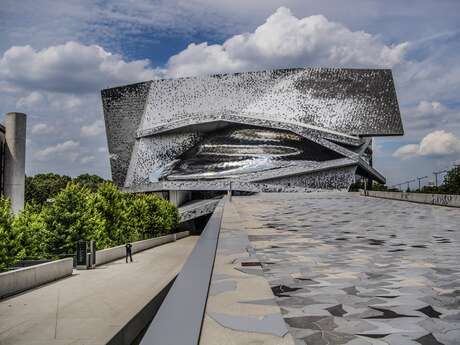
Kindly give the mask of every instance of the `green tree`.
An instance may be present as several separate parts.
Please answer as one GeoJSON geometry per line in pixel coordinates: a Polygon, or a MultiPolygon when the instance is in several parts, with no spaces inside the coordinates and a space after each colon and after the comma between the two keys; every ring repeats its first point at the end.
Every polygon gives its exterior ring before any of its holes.
{"type": "Polygon", "coordinates": [[[9,199],[2,197],[0,199],[0,271],[7,270],[10,266],[14,264],[25,256],[25,250],[21,247],[19,235],[13,226],[13,217],[11,211],[11,203],[9,199]]]}
{"type": "Polygon", "coordinates": [[[23,210],[13,218],[13,227],[18,235],[19,241],[19,246],[24,249],[24,256],[28,259],[42,259],[47,257],[49,252],[48,244],[49,234],[46,230],[46,225],[41,212],[41,208],[33,204],[26,204],[23,210]]]}
{"type": "Polygon", "coordinates": [[[155,235],[160,236],[171,233],[176,227],[179,221],[179,213],[177,208],[171,203],[167,200],[155,196],[156,200],[152,202],[157,204],[157,212],[155,215],[154,221],[155,235]]]}
{"type": "Polygon", "coordinates": [[[96,192],[100,185],[105,182],[105,180],[97,175],[92,175],[85,173],[87,174],[82,174],[73,179],[73,182],[78,183],[89,188],[91,191],[96,192]]]}
{"type": "Polygon", "coordinates": [[[423,186],[420,191],[422,193],[433,194],[438,193],[440,192],[439,187],[431,186],[430,186],[426,185],[428,186],[423,186]]]}
{"type": "Polygon", "coordinates": [[[74,254],[77,240],[96,240],[99,249],[171,233],[179,223],[178,209],[168,201],[153,194],[131,194],[122,192],[112,183],[87,174],[70,182],[59,191],[62,186],[70,178],[52,174],[41,174],[29,179],[30,184],[34,189],[43,184],[45,190],[31,193],[31,202],[26,203],[25,209],[14,218],[11,213],[10,202],[6,199],[0,199],[0,269],[5,269],[23,258],[36,259],[54,257],[60,254],[74,254]],[[95,192],[90,191],[98,184],[95,192]]]}
{"type": "Polygon", "coordinates": [[[372,186],[372,190],[377,191],[388,191],[388,187],[386,185],[382,184],[379,183],[374,181],[372,186]]]}
{"type": "Polygon", "coordinates": [[[46,173],[44,174],[38,174],[34,176],[27,176],[25,180],[25,201],[31,203],[36,203],[40,205],[44,204],[47,200],[51,199],[63,189],[64,189],[71,180],[70,176],[62,176],[57,174],[51,173],[46,173]]]}
{"type": "Polygon", "coordinates": [[[149,222],[152,218],[149,212],[149,208],[147,203],[143,195],[127,195],[125,199],[126,202],[127,220],[123,225],[124,226],[123,230],[126,235],[126,240],[130,239],[132,241],[133,238],[141,239],[145,239],[151,237],[146,230],[149,226],[149,222]]]}
{"type": "Polygon", "coordinates": [[[460,194],[460,166],[457,166],[450,170],[449,170],[447,174],[444,179],[443,188],[446,193],[453,194],[460,194]]]}
{"type": "MultiPolygon", "coordinates": [[[[366,186],[368,190],[381,191],[388,191],[388,187],[387,186],[376,181],[372,181],[372,185],[368,185],[366,186]]],[[[360,180],[351,184],[350,187],[349,191],[351,192],[355,192],[360,190],[361,189],[365,189],[365,185],[364,180],[360,180]]]]}
{"type": "Polygon", "coordinates": [[[361,181],[356,181],[350,185],[349,191],[352,192],[356,192],[360,190],[360,189],[364,189],[364,183],[361,181]]]}
{"type": "Polygon", "coordinates": [[[94,239],[96,240],[98,248],[104,248],[132,241],[137,239],[135,234],[128,234],[126,229],[127,227],[128,216],[127,207],[127,199],[124,193],[118,190],[118,189],[112,182],[104,182],[98,186],[97,192],[92,195],[90,199],[90,205],[104,220],[104,226],[98,229],[94,234],[94,239]]]}
{"type": "Polygon", "coordinates": [[[105,219],[91,206],[90,199],[92,195],[88,187],[82,186],[76,183],[69,183],[62,191],[55,196],[53,202],[45,204],[42,211],[43,218],[46,225],[46,229],[49,233],[49,238],[48,245],[53,254],[69,254],[74,252],[76,247],[76,242],[81,239],[86,240],[94,239],[94,234],[103,231],[105,219]]]}
{"type": "Polygon", "coordinates": [[[143,239],[168,234],[172,232],[178,223],[179,217],[178,212],[176,207],[168,201],[161,198],[153,194],[141,194],[131,197],[128,203],[128,220],[127,228],[130,233],[137,234],[143,239]]]}

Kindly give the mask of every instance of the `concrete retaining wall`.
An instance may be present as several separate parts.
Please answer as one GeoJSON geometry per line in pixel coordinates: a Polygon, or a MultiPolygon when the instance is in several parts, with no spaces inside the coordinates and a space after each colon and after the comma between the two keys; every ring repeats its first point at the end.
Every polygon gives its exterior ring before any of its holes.
{"type": "MultiPolygon", "coordinates": [[[[460,195],[436,194],[397,192],[366,191],[367,196],[398,200],[408,201],[412,202],[444,206],[456,207],[460,207],[460,195]]],[[[364,191],[362,191],[360,195],[364,195],[364,191]]]]}
{"type": "MultiPolygon", "coordinates": [[[[12,271],[0,273],[0,299],[44,284],[71,275],[73,268],[73,257],[63,259],[19,269],[12,271]]],[[[160,237],[134,242],[132,244],[132,254],[189,236],[189,231],[185,231],[176,234],[172,234],[160,237]]],[[[125,257],[125,245],[115,247],[97,251],[96,258],[96,265],[100,265],[121,258],[125,257]]]]}
{"type": "Polygon", "coordinates": [[[70,275],[72,274],[73,266],[73,258],[67,258],[24,268],[23,268],[8,272],[0,273],[0,298],[2,298],[21,292],[70,275]]]}
{"type": "Polygon", "coordinates": [[[176,236],[176,240],[177,240],[181,239],[190,235],[190,232],[188,231],[185,231],[175,234],[176,236]]]}
{"type": "Polygon", "coordinates": [[[191,192],[189,191],[169,190],[169,201],[177,207],[179,207],[185,203],[191,200],[191,192]]]}
{"type": "MultiPolygon", "coordinates": [[[[132,254],[158,246],[167,243],[189,236],[189,231],[185,231],[176,234],[172,234],[164,236],[149,239],[135,242],[132,243],[132,254]]],[[[121,245],[119,246],[100,250],[96,252],[96,266],[103,264],[125,257],[125,245],[121,245]]]]}

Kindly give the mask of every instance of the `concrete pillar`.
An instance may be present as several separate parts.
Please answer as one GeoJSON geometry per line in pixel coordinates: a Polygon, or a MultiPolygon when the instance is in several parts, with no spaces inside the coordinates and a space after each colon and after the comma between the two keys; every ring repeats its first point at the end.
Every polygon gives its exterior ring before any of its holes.
{"type": "Polygon", "coordinates": [[[169,193],[169,201],[177,207],[178,207],[187,202],[191,200],[191,193],[190,191],[170,190],[169,193]]]}
{"type": "Polygon", "coordinates": [[[4,186],[5,195],[11,199],[13,213],[16,213],[24,207],[25,171],[25,158],[26,136],[26,114],[13,112],[6,114],[4,123],[5,127],[5,144],[6,142],[5,155],[4,186]]]}

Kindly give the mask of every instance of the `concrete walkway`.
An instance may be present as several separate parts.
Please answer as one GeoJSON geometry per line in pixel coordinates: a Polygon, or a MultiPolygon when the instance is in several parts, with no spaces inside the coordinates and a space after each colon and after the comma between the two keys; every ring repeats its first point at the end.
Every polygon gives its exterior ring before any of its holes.
{"type": "Polygon", "coordinates": [[[197,241],[197,237],[188,237],[181,240],[144,251],[133,256],[134,263],[126,264],[123,259],[99,267],[95,270],[77,271],[70,277],[46,285],[19,295],[0,301],[0,344],[52,345],[76,344],[93,345],[105,344],[177,275],[197,241]]]}

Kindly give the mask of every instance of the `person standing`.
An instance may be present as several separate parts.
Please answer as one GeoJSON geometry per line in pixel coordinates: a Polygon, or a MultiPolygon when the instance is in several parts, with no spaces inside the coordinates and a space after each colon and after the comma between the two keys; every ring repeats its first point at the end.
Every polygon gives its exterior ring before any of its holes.
{"type": "Polygon", "coordinates": [[[132,245],[131,243],[127,243],[125,246],[126,248],[126,263],[128,263],[128,255],[130,259],[130,262],[134,261],[132,259],[132,245]]]}

